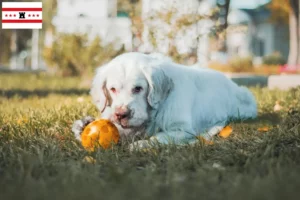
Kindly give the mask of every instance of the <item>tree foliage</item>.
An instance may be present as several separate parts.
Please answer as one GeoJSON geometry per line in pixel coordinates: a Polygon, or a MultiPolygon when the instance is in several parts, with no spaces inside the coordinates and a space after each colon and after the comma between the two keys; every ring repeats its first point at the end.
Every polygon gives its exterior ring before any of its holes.
{"type": "Polygon", "coordinates": [[[56,14],[57,8],[57,1],[59,0],[43,0],[43,26],[46,28],[51,27],[51,28],[53,27],[52,20],[55,14],[56,14]]]}
{"type": "Polygon", "coordinates": [[[92,40],[89,39],[87,34],[59,34],[54,42],[52,46],[44,49],[44,58],[48,65],[57,69],[60,74],[65,76],[86,75],[90,73],[94,69],[98,66],[104,63],[123,51],[122,49],[118,51],[114,50],[113,46],[112,44],[106,45],[101,46],[101,40],[98,36],[92,40]]]}
{"type": "Polygon", "coordinates": [[[131,26],[132,38],[134,42],[132,43],[133,50],[137,50],[137,49],[141,42],[141,38],[143,29],[143,25],[141,17],[142,7],[142,0],[118,0],[117,3],[117,7],[119,12],[123,12],[127,13],[131,21],[131,26]],[[138,42],[136,45],[135,41],[138,40],[138,42]]]}
{"type": "MultiPolygon", "coordinates": [[[[212,9],[205,14],[191,13],[178,14],[178,9],[171,7],[160,11],[156,11],[151,13],[143,23],[146,23],[149,29],[149,33],[148,38],[155,50],[158,46],[160,38],[167,38],[169,42],[168,43],[169,45],[167,54],[175,60],[175,61],[183,63],[190,57],[194,57],[196,53],[196,46],[190,53],[184,54],[180,54],[177,46],[176,45],[176,38],[183,36],[179,34],[184,34],[190,29],[195,28],[196,34],[196,38],[194,39],[198,42],[198,38],[204,34],[198,31],[198,23],[202,20],[214,22],[214,26],[210,29],[209,35],[216,38],[216,36],[221,34],[224,30],[224,24],[218,23],[217,20],[220,16],[219,14],[220,10],[219,8],[212,9]],[[159,26],[162,25],[169,28],[163,29],[159,26]]],[[[194,45],[197,46],[197,44],[194,45]]]]}
{"type": "Polygon", "coordinates": [[[271,12],[271,20],[272,22],[281,23],[288,23],[289,21],[289,16],[290,8],[291,10],[290,4],[288,0],[272,0],[267,6],[268,8],[271,12]]]}

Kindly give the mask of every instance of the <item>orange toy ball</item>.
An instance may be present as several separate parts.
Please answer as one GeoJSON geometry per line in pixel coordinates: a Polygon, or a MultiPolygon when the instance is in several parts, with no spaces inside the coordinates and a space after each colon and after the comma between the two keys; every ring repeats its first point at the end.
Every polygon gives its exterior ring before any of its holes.
{"type": "Polygon", "coordinates": [[[108,120],[102,119],[100,119],[92,122],[85,127],[81,135],[82,144],[84,148],[90,151],[94,151],[96,147],[100,145],[101,147],[105,149],[110,148],[113,143],[115,144],[118,143],[120,136],[117,128],[113,123],[108,120]]]}

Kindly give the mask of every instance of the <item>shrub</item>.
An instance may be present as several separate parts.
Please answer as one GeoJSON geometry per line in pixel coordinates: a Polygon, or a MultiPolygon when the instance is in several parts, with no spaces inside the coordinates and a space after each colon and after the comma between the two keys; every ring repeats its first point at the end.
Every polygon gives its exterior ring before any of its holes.
{"type": "Polygon", "coordinates": [[[253,64],[251,55],[246,57],[235,57],[231,58],[228,62],[229,67],[232,69],[232,72],[246,72],[253,71],[253,64]]]}
{"type": "Polygon", "coordinates": [[[273,52],[273,53],[264,57],[263,58],[263,64],[268,65],[281,65],[285,64],[285,60],[279,52],[273,52]]]}
{"type": "Polygon", "coordinates": [[[56,39],[50,48],[45,48],[43,54],[45,60],[47,64],[51,67],[55,67],[61,75],[67,76],[86,75],[92,72],[94,68],[106,62],[119,53],[123,50],[117,51],[113,48],[113,44],[109,44],[104,46],[101,45],[101,40],[99,36],[90,41],[87,34],[82,35],[78,34],[59,34],[56,39]]]}
{"type": "MultiPolygon", "coordinates": [[[[250,69],[249,67],[248,71],[238,71],[241,72],[246,72],[257,75],[267,75],[278,74],[280,66],[278,65],[260,65],[252,68],[250,69]]],[[[233,68],[227,64],[223,64],[218,62],[210,62],[209,65],[209,67],[215,70],[220,71],[226,73],[236,73],[237,68],[233,68]]]]}

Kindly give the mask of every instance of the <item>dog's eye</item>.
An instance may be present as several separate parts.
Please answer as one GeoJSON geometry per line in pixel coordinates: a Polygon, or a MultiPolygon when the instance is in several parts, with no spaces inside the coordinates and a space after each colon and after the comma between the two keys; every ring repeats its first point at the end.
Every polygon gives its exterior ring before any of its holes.
{"type": "Polygon", "coordinates": [[[142,87],[138,86],[137,86],[133,88],[132,92],[134,93],[138,93],[142,91],[142,87]]]}
{"type": "Polygon", "coordinates": [[[116,92],[116,90],[113,86],[112,88],[109,89],[114,93],[116,92]]]}

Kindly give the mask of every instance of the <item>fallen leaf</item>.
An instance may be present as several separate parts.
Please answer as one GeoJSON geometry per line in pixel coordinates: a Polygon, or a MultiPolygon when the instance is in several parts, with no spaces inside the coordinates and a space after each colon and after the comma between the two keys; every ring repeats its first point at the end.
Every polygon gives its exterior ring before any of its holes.
{"type": "Polygon", "coordinates": [[[21,125],[26,123],[30,120],[27,119],[29,118],[23,117],[21,119],[20,117],[17,121],[17,124],[21,125]]]}
{"type": "Polygon", "coordinates": [[[223,128],[218,135],[219,136],[223,138],[226,138],[230,136],[233,130],[230,126],[227,126],[223,128]]]}
{"type": "Polygon", "coordinates": [[[257,129],[257,130],[261,132],[265,132],[269,131],[270,128],[266,126],[262,127],[261,127],[257,129]]]}
{"type": "Polygon", "coordinates": [[[84,102],[84,98],[82,97],[78,97],[77,100],[77,102],[84,102]]]}
{"type": "Polygon", "coordinates": [[[213,163],[212,167],[220,170],[225,170],[225,166],[224,168],[221,164],[217,163],[213,163]]]}
{"type": "Polygon", "coordinates": [[[96,162],[96,161],[93,157],[89,156],[85,156],[83,160],[83,161],[88,163],[95,164],[96,162]]]}
{"type": "Polygon", "coordinates": [[[279,101],[276,101],[274,108],[274,111],[277,112],[281,110],[282,108],[282,107],[279,103],[279,101]]]}

